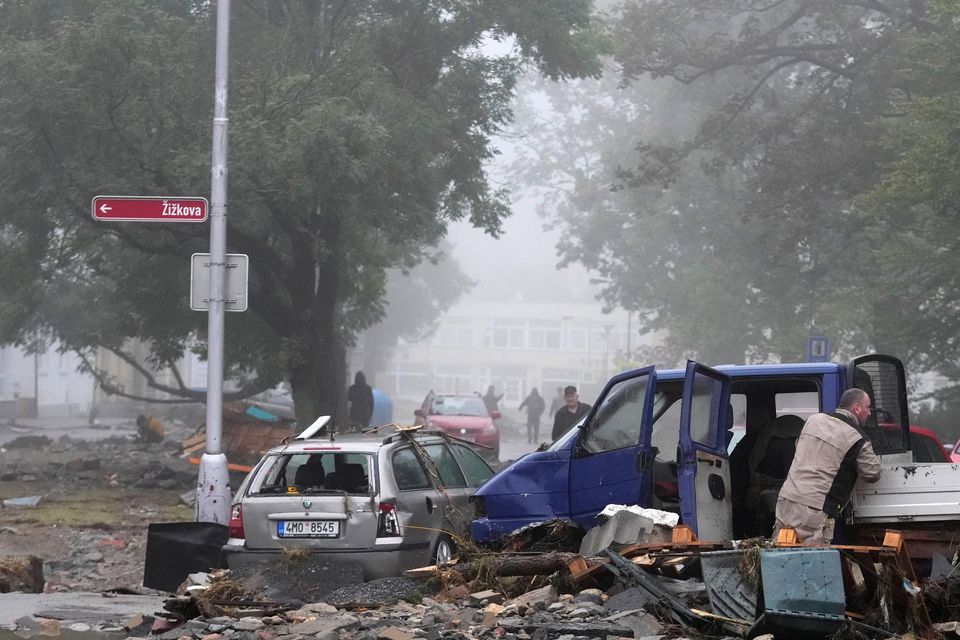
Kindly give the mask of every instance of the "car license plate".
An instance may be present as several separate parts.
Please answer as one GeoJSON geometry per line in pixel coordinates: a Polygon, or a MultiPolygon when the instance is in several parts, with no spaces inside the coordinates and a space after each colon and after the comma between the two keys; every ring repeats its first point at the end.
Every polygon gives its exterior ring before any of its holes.
{"type": "Polygon", "coordinates": [[[339,522],[334,520],[330,521],[318,520],[306,520],[284,521],[280,520],[277,524],[277,535],[281,538],[304,537],[332,538],[339,536],[339,522]]]}

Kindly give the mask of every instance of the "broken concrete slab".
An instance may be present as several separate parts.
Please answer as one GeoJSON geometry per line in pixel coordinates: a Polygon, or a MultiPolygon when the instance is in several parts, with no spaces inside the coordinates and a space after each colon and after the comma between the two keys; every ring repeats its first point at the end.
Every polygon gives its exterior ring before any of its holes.
{"type": "Polygon", "coordinates": [[[549,585],[544,587],[533,590],[509,600],[504,604],[509,605],[524,606],[540,610],[545,609],[551,605],[558,602],[560,596],[558,590],[554,587],[549,585]]]}
{"type": "Polygon", "coordinates": [[[633,632],[634,637],[641,637],[662,635],[665,631],[662,623],[653,616],[643,611],[638,612],[623,612],[602,619],[606,622],[615,623],[619,625],[629,627],[633,632]]]}
{"type": "Polygon", "coordinates": [[[600,525],[589,530],[582,540],[579,553],[584,556],[595,556],[605,549],[619,550],[629,545],[656,542],[669,542],[671,538],[671,528],[656,524],[654,520],[630,510],[624,509],[616,512],[600,525]]]}
{"type": "Polygon", "coordinates": [[[647,604],[656,600],[649,592],[637,587],[631,587],[614,595],[610,596],[604,604],[606,609],[620,612],[641,610],[647,604]]]}
{"type": "Polygon", "coordinates": [[[27,496],[5,499],[2,502],[3,507],[34,507],[38,505],[44,496],[40,495],[34,495],[32,496],[27,496]]]}
{"type": "Polygon", "coordinates": [[[500,592],[493,590],[485,590],[483,591],[477,592],[470,594],[470,604],[473,605],[489,604],[493,603],[498,604],[502,603],[504,599],[502,594],[500,592]]]}
{"type": "Polygon", "coordinates": [[[12,625],[19,619],[26,617],[38,617],[42,611],[44,618],[51,618],[63,621],[100,621],[109,622],[121,627],[141,614],[145,617],[162,610],[166,596],[87,593],[42,593],[38,594],[10,593],[0,597],[0,626],[12,625]]]}
{"type": "Polygon", "coordinates": [[[296,624],[290,626],[288,630],[290,634],[297,634],[303,636],[321,636],[332,632],[347,631],[354,629],[359,626],[360,620],[352,615],[342,614],[334,616],[320,618],[296,624]]]}
{"type": "Polygon", "coordinates": [[[631,637],[633,633],[632,629],[624,625],[599,620],[593,621],[560,621],[542,622],[529,619],[521,619],[514,618],[500,621],[499,626],[509,633],[517,633],[521,631],[528,634],[540,633],[540,637],[553,639],[563,635],[598,637],[619,636],[631,637]]]}

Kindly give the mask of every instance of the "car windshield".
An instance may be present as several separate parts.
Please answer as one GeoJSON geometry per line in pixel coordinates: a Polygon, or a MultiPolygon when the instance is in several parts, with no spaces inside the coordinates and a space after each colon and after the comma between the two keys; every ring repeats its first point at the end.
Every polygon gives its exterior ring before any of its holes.
{"type": "Polygon", "coordinates": [[[471,416],[489,416],[488,412],[481,398],[474,396],[436,396],[431,403],[430,412],[431,415],[471,416]]]}

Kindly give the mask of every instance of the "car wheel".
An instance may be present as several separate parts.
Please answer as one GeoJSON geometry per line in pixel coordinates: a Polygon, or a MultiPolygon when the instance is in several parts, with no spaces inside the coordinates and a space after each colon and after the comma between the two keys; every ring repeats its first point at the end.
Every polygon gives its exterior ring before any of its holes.
{"type": "Polygon", "coordinates": [[[451,538],[445,534],[441,534],[436,541],[431,558],[433,564],[444,564],[450,562],[453,558],[455,553],[456,547],[451,538]]]}

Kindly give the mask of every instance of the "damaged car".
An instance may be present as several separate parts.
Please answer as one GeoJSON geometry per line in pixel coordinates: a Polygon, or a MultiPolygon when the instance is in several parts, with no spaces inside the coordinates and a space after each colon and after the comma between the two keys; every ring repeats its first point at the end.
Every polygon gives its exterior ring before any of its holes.
{"type": "Polygon", "coordinates": [[[572,521],[588,530],[596,524],[596,515],[608,504],[636,505],[672,512],[702,540],[729,540],[771,535],[779,487],[788,472],[804,410],[833,411],[846,388],[860,387],[872,397],[873,413],[864,428],[882,462],[883,478],[871,485],[858,484],[844,515],[849,540],[874,540],[891,523],[932,550],[949,548],[960,529],[960,512],[955,497],[960,489],[960,472],[956,465],[939,462],[915,463],[908,413],[904,366],[896,357],[874,354],[857,358],[846,365],[832,363],[729,365],[712,368],[691,361],[685,369],[662,371],[649,366],[612,377],[589,415],[544,450],[525,455],[478,490],[474,500],[476,515],[470,529],[475,542],[490,543],[529,523],[557,519],[572,521]],[[727,454],[735,426],[742,426],[746,436],[727,454]]]}
{"type": "Polygon", "coordinates": [[[322,554],[336,562],[359,564],[366,579],[399,575],[405,570],[452,559],[458,537],[465,535],[469,522],[468,499],[494,472],[470,446],[444,435],[421,430],[407,430],[384,435],[339,435],[334,439],[297,439],[270,449],[243,482],[234,496],[229,525],[229,539],[223,550],[229,568],[279,557],[282,552],[293,550],[322,554]]]}

